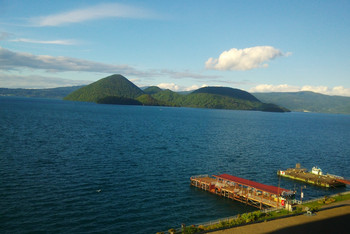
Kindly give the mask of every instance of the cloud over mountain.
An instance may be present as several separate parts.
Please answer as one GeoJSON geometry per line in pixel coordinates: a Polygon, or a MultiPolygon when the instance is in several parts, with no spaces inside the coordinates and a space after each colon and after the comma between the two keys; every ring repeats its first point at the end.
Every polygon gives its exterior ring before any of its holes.
{"type": "Polygon", "coordinates": [[[164,89],[168,89],[176,91],[177,91],[181,88],[179,86],[173,83],[161,83],[157,85],[159,88],[164,89]]]}
{"type": "Polygon", "coordinates": [[[305,85],[301,87],[284,84],[278,85],[264,84],[260,84],[250,89],[249,92],[258,92],[256,93],[263,92],[290,92],[309,91],[329,95],[350,96],[350,89],[342,86],[331,87],[323,86],[315,86],[305,85]]]}
{"type": "MultiPolygon", "coordinates": [[[[76,72],[83,73],[81,72],[97,73],[122,74],[127,76],[131,76],[139,78],[169,77],[179,79],[184,79],[188,78],[205,80],[210,79],[216,79],[220,77],[213,75],[207,75],[198,73],[194,73],[187,70],[183,71],[176,71],[164,69],[160,70],[155,69],[149,70],[141,70],[128,65],[109,64],[76,58],[61,56],[39,55],[35,55],[30,53],[13,51],[2,47],[0,47],[0,71],[19,71],[17,80],[11,79],[6,83],[6,87],[24,87],[28,83],[24,80],[35,82],[39,82],[32,76],[24,76],[22,72],[29,68],[32,72],[38,70],[38,72],[76,72]],[[20,81],[19,76],[23,76],[23,77],[20,81]],[[19,85],[19,82],[24,85],[19,85]]],[[[42,79],[44,79],[49,76],[44,75],[42,79]]],[[[49,83],[47,87],[52,87],[49,83]]],[[[66,83],[70,85],[70,82],[66,83]]]]}
{"type": "Polygon", "coordinates": [[[281,51],[271,46],[257,46],[255,47],[247,48],[243,49],[239,49],[233,48],[227,51],[222,52],[218,58],[210,58],[206,61],[205,66],[207,69],[218,70],[240,70],[242,71],[249,70],[260,67],[266,67],[268,66],[267,62],[278,57],[286,55],[281,51]]]}

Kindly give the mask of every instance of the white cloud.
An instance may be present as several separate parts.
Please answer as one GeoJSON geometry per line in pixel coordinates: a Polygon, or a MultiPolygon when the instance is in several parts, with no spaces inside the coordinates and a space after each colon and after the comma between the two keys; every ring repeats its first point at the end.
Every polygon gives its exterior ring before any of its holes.
{"type": "Polygon", "coordinates": [[[185,86],[181,86],[174,83],[161,83],[157,85],[156,86],[162,89],[168,89],[174,91],[192,91],[203,87],[207,87],[209,85],[204,84],[200,86],[199,85],[185,86]]]}
{"type": "Polygon", "coordinates": [[[290,53],[285,54],[279,50],[271,46],[257,46],[255,47],[247,48],[243,49],[239,49],[233,48],[227,51],[222,52],[218,58],[214,59],[215,58],[210,58],[206,61],[205,66],[207,69],[220,70],[250,70],[259,67],[268,67],[267,62],[277,57],[290,55],[290,53]]]}
{"type": "Polygon", "coordinates": [[[249,92],[296,92],[300,91],[300,88],[296,86],[293,86],[285,84],[276,85],[266,84],[260,84],[250,89],[249,92]]]}
{"type": "Polygon", "coordinates": [[[198,79],[212,79],[218,78],[221,76],[213,75],[204,75],[196,73],[193,73],[189,71],[184,71],[178,72],[180,71],[175,71],[167,69],[163,69],[159,72],[162,74],[164,74],[172,78],[177,79],[187,78],[198,79]]]}
{"type": "Polygon", "coordinates": [[[57,26],[65,24],[77,23],[92,20],[107,18],[147,18],[152,17],[153,14],[148,10],[131,6],[126,5],[117,3],[107,3],[105,4],[101,4],[81,9],[78,9],[57,14],[39,17],[31,18],[30,21],[33,26],[57,26]]]}
{"type": "Polygon", "coordinates": [[[306,85],[301,87],[288,85],[286,84],[276,85],[264,84],[260,84],[250,89],[249,92],[293,92],[306,91],[310,91],[327,95],[329,95],[350,96],[350,88],[346,88],[342,86],[331,87],[323,86],[314,86],[306,85]]]}
{"type": "Polygon", "coordinates": [[[169,89],[173,91],[177,91],[180,90],[180,87],[177,85],[173,83],[161,83],[157,85],[159,88],[164,89],[169,89]]]}
{"type": "Polygon", "coordinates": [[[346,88],[342,86],[337,86],[332,88],[332,93],[333,93],[332,95],[350,96],[350,88],[346,88]]]}
{"type": "Polygon", "coordinates": [[[92,83],[91,81],[77,80],[64,79],[55,77],[41,76],[31,75],[29,76],[11,75],[0,73],[0,83],[2,88],[30,88],[34,89],[43,88],[50,88],[61,87],[74,86],[92,83]]]}
{"type": "Polygon", "coordinates": [[[302,89],[299,90],[304,91],[310,91],[320,93],[325,93],[329,91],[329,88],[325,86],[314,86],[306,85],[300,88],[302,89]]]}
{"type": "Polygon", "coordinates": [[[21,68],[40,69],[53,72],[76,71],[94,72],[109,73],[118,73],[128,75],[139,75],[141,72],[136,71],[135,69],[127,65],[115,65],[100,63],[92,61],[74,58],[59,56],[39,55],[35,55],[28,53],[18,52],[14,52],[1,47],[0,48],[0,69],[9,70],[15,70],[21,68]]]}
{"type": "Polygon", "coordinates": [[[350,96],[350,88],[346,88],[342,86],[331,87],[323,86],[310,86],[309,85],[301,87],[301,91],[310,91],[314,92],[319,93],[330,95],[331,95],[350,96]]]}
{"type": "Polygon", "coordinates": [[[27,68],[32,69],[44,70],[50,72],[65,72],[70,71],[87,72],[110,73],[118,73],[126,76],[146,77],[162,77],[166,76],[179,79],[182,78],[205,79],[217,78],[219,76],[203,75],[186,71],[184,72],[180,72],[169,70],[154,70],[146,71],[138,70],[128,65],[118,65],[108,64],[75,58],[60,56],[38,55],[34,55],[30,53],[19,52],[13,51],[0,47],[0,70],[18,70],[27,68]]]}
{"type": "Polygon", "coordinates": [[[187,91],[191,91],[196,90],[200,88],[206,87],[209,85],[204,84],[200,86],[197,85],[193,85],[188,87],[186,87],[182,90],[187,91]]]}
{"type": "Polygon", "coordinates": [[[9,41],[16,42],[34,43],[37,44],[46,44],[63,45],[72,45],[76,44],[76,41],[74,40],[49,40],[51,41],[36,40],[24,38],[19,38],[17,39],[13,39],[9,41]]]}

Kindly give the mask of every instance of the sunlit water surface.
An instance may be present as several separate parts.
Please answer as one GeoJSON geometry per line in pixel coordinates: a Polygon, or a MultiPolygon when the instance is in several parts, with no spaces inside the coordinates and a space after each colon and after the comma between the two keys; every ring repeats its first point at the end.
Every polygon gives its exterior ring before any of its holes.
{"type": "MultiPolygon", "coordinates": [[[[279,181],[275,171],[295,166],[298,162],[310,169],[316,165],[329,173],[350,177],[350,115],[342,115],[302,113],[277,113],[180,108],[102,105],[54,100],[5,97],[0,97],[0,233],[29,232],[80,232],[153,233],[186,224],[195,224],[254,210],[254,208],[190,187],[189,182],[190,175],[226,173],[263,183],[277,186],[279,181]]],[[[308,185],[304,188],[305,200],[347,190],[343,188],[328,190],[308,185]]],[[[286,179],[280,179],[280,187],[300,191],[301,183],[286,179]]]]}

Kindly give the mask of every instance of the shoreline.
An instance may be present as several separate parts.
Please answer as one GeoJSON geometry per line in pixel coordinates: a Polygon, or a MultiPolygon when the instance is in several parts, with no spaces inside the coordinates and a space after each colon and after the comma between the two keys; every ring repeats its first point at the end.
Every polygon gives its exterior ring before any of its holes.
{"type": "Polygon", "coordinates": [[[213,223],[205,224],[193,225],[179,229],[169,229],[168,232],[157,232],[160,233],[214,233],[219,234],[242,233],[286,233],[293,233],[297,232],[306,233],[316,233],[314,230],[320,230],[316,232],[318,233],[327,230],[331,233],[333,229],[327,229],[335,226],[339,227],[346,226],[350,217],[350,191],[345,192],[329,196],[321,197],[317,199],[307,201],[304,203],[297,206],[293,212],[289,212],[284,209],[275,209],[263,212],[257,211],[249,213],[240,214],[234,217],[219,220],[213,223]],[[295,230],[289,232],[288,230],[295,230]]]}
{"type": "Polygon", "coordinates": [[[249,233],[326,233],[334,233],[334,231],[341,231],[341,227],[345,228],[350,220],[350,200],[346,200],[344,201],[336,202],[331,204],[325,205],[318,211],[312,215],[302,214],[295,216],[288,217],[272,220],[265,222],[256,223],[248,224],[243,226],[239,226],[222,230],[209,232],[214,234],[249,233]]]}

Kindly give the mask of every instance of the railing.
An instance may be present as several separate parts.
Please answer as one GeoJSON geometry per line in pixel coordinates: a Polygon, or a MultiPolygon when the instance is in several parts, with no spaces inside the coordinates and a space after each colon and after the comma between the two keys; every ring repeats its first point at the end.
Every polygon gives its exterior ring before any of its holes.
{"type": "MultiPolygon", "coordinates": [[[[237,196],[243,197],[252,201],[258,202],[263,204],[266,205],[275,207],[277,202],[278,201],[274,198],[261,195],[263,194],[259,195],[251,192],[249,192],[247,194],[246,189],[229,187],[228,187],[224,188],[223,190],[230,192],[234,195],[232,196],[237,196]]],[[[226,197],[233,198],[230,196],[226,196],[226,192],[224,195],[226,197]]]]}
{"type": "MultiPolygon", "coordinates": [[[[320,197],[322,198],[317,198],[309,200],[304,201],[300,203],[297,204],[302,204],[309,203],[321,200],[325,197],[320,197]]],[[[345,192],[331,195],[327,195],[327,197],[333,197],[341,195],[345,195],[350,194],[350,191],[345,192]]]]}
{"type": "Polygon", "coordinates": [[[191,176],[192,179],[205,177],[209,177],[209,175],[207,174],[202,174],[204,175],[199,175],[191,176]]]}
{"type": "MultiPolygon", "coordinates": [[[[201,226],[208,226],[218,224],[222,222],[227,222],[231,220],[236,219],[240,216],[242,215],[240,214],[237,215],[228,217],[227,217],[219,219],[213,220],[207,222],[199,223],[195,225],[196,227],[201,226]]],[[[269,209],[260,210],[261,213],[266,213],[283,209],[284,208],[267,208],[269,209]]],[[[181,228],[177,228],[176,231],[176,233],[181,233],[182,229],[181,228]]]]}
{"type": "Polygon", "coordinates": [[[327,173],[327,176],[333,177],[339,179],[344,179],[344,177],[339,176],[327,173]]]}
{"type": "Polygon", "coordinates": [[[219,219],[213,220],[206,222],[200,223],[194,226],[207,226],[217,224],[224,221],[228,221],[234,219],[235,219],[239,216],[237,215],[233,216],[232,216],[219,219]]]}

